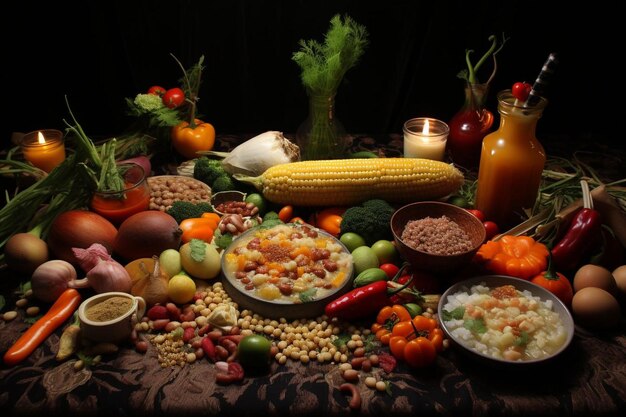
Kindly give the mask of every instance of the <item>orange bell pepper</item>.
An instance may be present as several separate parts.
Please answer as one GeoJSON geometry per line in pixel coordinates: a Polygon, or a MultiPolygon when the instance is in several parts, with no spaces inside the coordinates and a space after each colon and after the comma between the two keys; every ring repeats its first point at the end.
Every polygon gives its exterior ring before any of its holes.
{"type": "Polygon", "coordinates": [[[194,239],[199,239],[209,243],[212,241],[217,224],[214,219],[208,218],[189,218],[182,221],[179,225],[179,227],[182,231],[181,240],[184,244],[194,239]]]}
{"type": "Polygon", "coordinates": [[[178,153],[187,158],[192,159],[198,157],[197,151],[207,151],[213,148],[215,141],[216,132],[212,124],[203,122],[204,121],[195,118],[192,126],[188,121],[184,121],[173,127],[171,133],[172,144],[178,153]]]}
{"type": "Polygon", "coordinates": [[[340,227],[342,219],[342,216],[346,210],[346,208],[338,207],[331,207],[312,214],[310,219],[310,223],[315,226],[335,236],[339,236],[340,232],[340,227]]]}
{"type": "Polygon", "coordinates": [[[381,344],[388,345],[392,334],[392,330],[395,324],[403,321],[412,320],[409,311],[403,306],[399,304],[394,305],[386,306],[381,309],[377,316],[376,321],[371,327],[371,331],[375,334],[376,338],[381,341],[381,344]]]}
{"type": "Polygon", "coordinates": [[[491,240],[483,244],[479,249],[476,255],[475,259],[488,270],[496,274],[507,275],[524,279],[530,279],[546,269],[549,252],[548,248],[543,243],[535,241],[532,237],[524,236],[505,235],[496,241],[491,240]]]}

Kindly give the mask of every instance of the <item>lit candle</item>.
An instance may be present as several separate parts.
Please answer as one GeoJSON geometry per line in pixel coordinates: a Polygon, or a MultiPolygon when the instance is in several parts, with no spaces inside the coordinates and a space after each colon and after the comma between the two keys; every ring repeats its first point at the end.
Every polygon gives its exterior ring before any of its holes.
{"type": "Polygon", "coordinates": [[[405,122],[403,130],[404,134],[404,156],[411,158],[420,158],[443,161],[444,157],[449,128],[447,124],[439,120],[431,118],[414,118],[405,122]]]}
{"type": "Polygon", "coordinates": [[[54,168],[64,161],[66,157],[62,131],[51,129],[46,130],[36,131],[25,134],[21,143],[21,148],[25,159],[33,165],[47,172],[51,172],[54,168]]]}

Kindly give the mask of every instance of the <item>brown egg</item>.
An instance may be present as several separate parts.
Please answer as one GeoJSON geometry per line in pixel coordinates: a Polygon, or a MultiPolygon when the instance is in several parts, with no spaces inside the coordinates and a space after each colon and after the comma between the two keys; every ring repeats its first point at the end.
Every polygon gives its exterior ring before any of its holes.
{"type": "Polygon", "coordinates": [[[626,265],[623,265],[616,268],[612,273],[616,283],[618,289],[620,293],[621,299],[624,302],[626,302],[626,265]]]}
{"type": "Polygon", "coordinates": [[[572,310],[576,323],[584,327],[598,329],[606,329],[614,327],[620,322],[621,316],[621,311],[618,301],[608,292],[602,289],[594,287],[586,287],[575,293],[572,302],[572,310]]]}
{"type": "Polygon", "coordinates": [[[594,287],[603,289],[616,296],[616,283],[611,271],[601,266],[592,264],[586,264],[577,271],[573,279],[573,288],[575,292],[587,287],[594,287]]]}

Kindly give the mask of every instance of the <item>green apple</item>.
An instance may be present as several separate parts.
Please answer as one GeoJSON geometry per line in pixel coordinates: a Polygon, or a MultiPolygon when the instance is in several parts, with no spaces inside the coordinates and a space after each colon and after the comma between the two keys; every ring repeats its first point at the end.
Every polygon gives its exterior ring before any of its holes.
{"type": "Polygon", "coordinates": [[[366,270],[366,269],[379,267],[379,262],[378,258],[376,254],[372,248],[367,246],[360,246],[355,249],[352,253],[353,260],[354,266],[354,270],[355,276],[366,270]]]}
{"type": "Polygon", "coordinates": [[[170,278],[180,273],[182,269],[181,256],[179,252],[175,249],[166,249],[160,254],[159,259],[159,264],[161,269],[167,273],[170,278]]]}
{"type": "Polygon", "coordinates": [[[384,240],[379,240],[372,244],[371,248],[376,254],[379,260],[380,264],[391,263],[396,263],[398,259],[398,253],[395,246],[392,241],[382,239],[384,240]]]}

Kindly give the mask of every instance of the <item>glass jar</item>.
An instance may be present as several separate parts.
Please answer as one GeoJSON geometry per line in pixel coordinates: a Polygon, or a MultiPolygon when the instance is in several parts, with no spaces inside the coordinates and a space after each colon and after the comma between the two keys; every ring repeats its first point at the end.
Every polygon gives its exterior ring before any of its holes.
{"type": "Polygon", "coordinates": [[[478,168],[480,157],[482,140],[493,124],[493,113],[488,110],[483,106],[488,92],[488,84],[467,84],[465,88],[465,100],[463,106],[453,117],[449,123],[450,130],[447,147],[451,158],[454,163],[470,170],[478,168]]]}
{"type": "Polygon", "coordinates": [[[515,104],[515,100],[509,89],[498,93],[498,111],[500,115],[500,125],[497,131],[489,134],[483,139],[478,176],[478,182],[475,207],[483,212],[488,220],[496,221],[502,231],[519,223],[525,218],[523,209],[532,209],[536,201],[546,158],[544,148],[535,136],[536,126],[548,101],[542,98],[537,105],[527,108],[515,104]]]}
{"type": "Polygon", "coordinates": [[[91,210],[97,213],[110,221],[115,225],[118,226],[127,218],[134,214],[148,209],[150,201],[150,191],[144,170],[140,165],[133,163],[125,163],[117,165],[124,180],[124,191],[96,191],[91,199],[90,206],[91,210]]]}
{"type": "Polygon", "coordinates": [[[296,132],[296,142],[300,149],[301,159],[306,160],[339,159],[346,156],[346,151],[348,146],[347,137],[344,127],[335,115],[335,94],[321,94],[309,92],[309,113],[307,118],[298,128],[296,132]]]}

